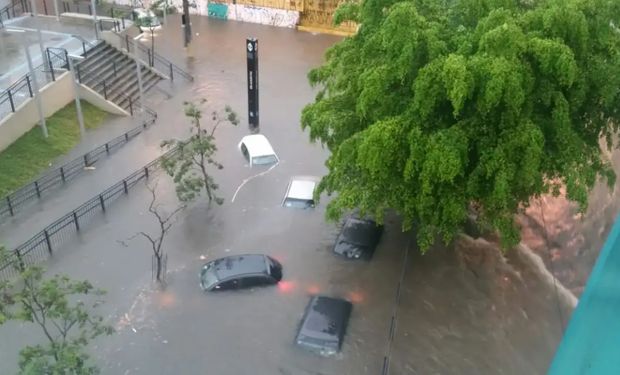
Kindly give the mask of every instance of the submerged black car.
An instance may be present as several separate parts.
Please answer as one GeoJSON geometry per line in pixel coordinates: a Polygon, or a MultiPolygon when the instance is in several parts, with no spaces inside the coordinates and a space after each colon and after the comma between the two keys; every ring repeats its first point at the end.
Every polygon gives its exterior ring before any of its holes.
{"type": "Polygon", "coordinates": [[[282,278],[282,265],[276,260],[266,255],[258,254],[250,254],[246,255],[235,255],[222,258],[206,263],[202,268],[200,274],[200,286],[204,291],[222,290],[244,288],[274,284],[278,283],[282,278]]]}
{"type": "Polygon", "coordinates": [[[342,299],[323,296],[313,296],[307,307],[298,332],[296,338],[296,344],[308,350],[324,356],[332,356],[336,354],[340,351],[348,322],[352,309],[352,304],[348,301],[342,299]]]}
{"type": "Polygon", "coordinates": [[[370,260],[372,257],[383,233],[383,226],[379,225],[374,221],[370,219],[365,219],[355,216],[350,216],[345,222],[341,231],[337,238],[334,248],[334,252],[345,257],[353,259],[360,259],[370,260]]]}

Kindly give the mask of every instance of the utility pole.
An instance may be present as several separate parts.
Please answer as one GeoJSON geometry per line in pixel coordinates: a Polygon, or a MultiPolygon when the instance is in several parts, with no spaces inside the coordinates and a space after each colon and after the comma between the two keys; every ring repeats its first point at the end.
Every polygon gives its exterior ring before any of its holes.
{"type": "Polygon", "coordinates": [[[138,48],[137,44],[138,42],[134,39],[134,57],[136,65],[137,76],[138,80],[139,91],[140,105],[140,117],[141,125],[144,125],[146,123],[144,113],[144,101],[143,88],[141,70],[140,61],[138,55],[138,48]]]}
{"type": "Polygon", "coordinates": [[[77,76],[75,68],[73,61],[75,60],[80,61],[84,59],[84,57],[77,55],[66,54],[69,65],[69,68],[71,71],[73,83],[75,99],[77,113],[80,133],[83,138],[85,134],[85,129],[82,110],[81,108],[81,104],[79,92],[79,85],[77,76]]]}
{"type": "Polygon", "coordinates": [[[96,40],[99,40],[99,34],[98,23],[96,7],[96,2],[95,0],[91,0],[91,5],[93,16],[95,28],[95,36],[96,40]]]}
{"type": "Polygon", "coordinates": [[[41,30],[38,17],[38,13],[35,0],[31,0],[32,15],[35,17],[35,29],[36,27],[38,41],[41,54],[41,58],[44,65],[47,69],[47,61],[45,52],[43,44],[41,30]]]}
{"type": "Polygon", "coordinates": [[[165,0],[164,3],[163,15],[164,21],[163,23],[167,26],[167,14],[168,0],[165,0]]]}

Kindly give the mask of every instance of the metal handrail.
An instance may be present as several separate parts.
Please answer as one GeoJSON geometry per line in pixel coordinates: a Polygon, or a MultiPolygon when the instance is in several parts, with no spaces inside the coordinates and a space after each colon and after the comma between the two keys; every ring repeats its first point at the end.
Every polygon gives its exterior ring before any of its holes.
{"type": "MultiPolygon", "coordinates": [[[[158,54],[151,49],[141,44],[141,43],[134,39],[131,44],[129,40],[130,36],[126,34],[124,40],[125,46],[128,52],[130,52],[130,45],[134,45],[134,49],[136,46],[141,51],[147,54],[149,65],[150,67],[154,67],[154,61],[158,61],[166,67],[162,70],[168,70],[170,75],[170,79],[173,80],[174,75],[173,71],[179,74],[189,81],[193,81],[194,77],[164,57],[158,54]]],[[[117,33],[116,35],[123,41],[123,37],[117,33]]]]}
{"type": "MultiPolygon", "coordinates": [[[[133,105],[137,104],[138,106],[142,108],[153,118],[157,118],[157,113],[152,109],[142,103],[141,103],[139,99],[134,99],[124,93],[119,92],[120,97],[129,101],[129,107],[131,115],[133,115],[133,105]]],[[[106,82],[110,82],[96,73],[88,70],[85,74],[81,72],[78,75],[80,82],[86,78],[90,76],[96,78],[95,83],[88,85],[97,91],[96,87],[107,87],[106,82]]],[[[104,96],[107,101],[107,96],[104,92],[104,96]]]]}
{"type": "Polygon", "coordinates": [[[20,0],[18,1],[12,1],[12,3],[7,5],[0,10],[0,27],[2,24],[3,14],[5,14],[7,20],[17,17],[23,13],[28,11],[28,2],[25,0],[20,0]],[[20,8],[16,11],[16,6],[20,6],[20,8]]]}

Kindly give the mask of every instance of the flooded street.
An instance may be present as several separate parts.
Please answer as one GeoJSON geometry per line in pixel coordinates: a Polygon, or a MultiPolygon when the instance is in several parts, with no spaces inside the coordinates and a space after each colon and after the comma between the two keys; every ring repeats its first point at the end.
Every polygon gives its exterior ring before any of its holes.
{"type": "MultiPolygon", "coordinates": [[[[420,256],[410,233],[402,233],[398,218],[389,215],[380,245],[371,262],[350,262],[337,257],[331,251],[339,226],[324,221],[325,196],[314,210],[294,210],[280,206],[288,183],[293,175],[324,175],[328,151],[310,142],[299,126],[301,108],[315,97],[305,78],[309,69],[320,64],[325,49],[340,38],[269,27],[194,17],[193,57],[186,60],[180,45],[181,31],[177,18],[167,26],[170,31],[156,37],[156,50],[183,66],[187,63],[196,79],[193,85],[180,83],[166,89],[167,81],[159,85],[176,95],[171,100],[154,94],[149,104],[158,111],[158,124],[97,167],[107,179],[98,183],[95,175],[78,178],[88,182],[82,188],[93,195],[159,155],[158,145],[162,139],[187,136],[189,123],[182,112],[182,101],[207,98],[209,112],[230,104],[241,116],[240,127],[221,126],[216,135],[219,150],[216,158],[225,168],[214,173],[224,205],[208,207],[204,200],[189,206],[179,217],[164,244],[168,258],[167,288],[158,292],[151,283],[151,251],[144,240],[125,240],[141,230],[155,231],[155,220],[146,213],[150,193],[141,186],[114,204],[75,239],[66,244],[48,264],[49,273],[66,273],[77,279],[87,279],[108,292],[102,311],[118,331],[115,335],[95,340],[90,350],[104,374],[198,374],[333,375],[381,374],[387,359],[390,374],[544,374],[562,335],[559,313],[569,316],[571,310],[557,304],[553,287],[512,251],[503,258],[491,245],[465,238],[446,248],[439,246],[420,256]],[[354,305],[341,355],[333,359],[320,358],[295,347],[292,342],[310,295],[317,293],[348,298],[354,305]],[[219,256],[264,252],[284,264],[284,280],[277,286],[230,292],[204,293],[199,287],[198,273],[202,264],[219,256]],[[267,136],[281,161],[274,169],[247,166],[236,145],[247,132],[247,108],[245,38],[251,36],[259,39],[261,133],[267,136]],[[404,278],[400,274],[407,253],[404,278]]],[[[18,349],[41,336],[34,328],[10,324],[0,327],[0,373],[15,373],[18,349]]],[[[159,175],[159,198],[170,211],[177,203],[168,176],[159,175]]],[[[78,206],[60,191],[57,201],[69,210],[78,206]]]]}

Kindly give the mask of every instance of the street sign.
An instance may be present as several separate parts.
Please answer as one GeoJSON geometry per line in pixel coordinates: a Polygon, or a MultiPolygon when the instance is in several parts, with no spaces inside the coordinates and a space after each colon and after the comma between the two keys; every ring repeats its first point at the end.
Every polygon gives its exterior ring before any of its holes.
{"type": "Polygon", "coordinates": [[[247,63],[248,102],[248,118],[250,131],[256,134],[259,130],[259,93],[258,86],[259,82],[258,77],[258,41],[254,38],[248,38],[246,41],[247,63]]]}

